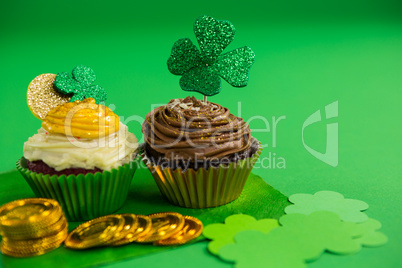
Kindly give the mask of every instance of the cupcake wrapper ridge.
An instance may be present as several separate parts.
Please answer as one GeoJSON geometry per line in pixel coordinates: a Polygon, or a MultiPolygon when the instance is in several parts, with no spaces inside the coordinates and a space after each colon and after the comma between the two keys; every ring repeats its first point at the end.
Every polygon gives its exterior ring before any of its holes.
{"type": "Polygon", "coordinates": [[[60,203],[67,218],[71,221],[84,221],[112,213],[122,207],[127,197],[131,182],[138,164],[138,157],[131,162],[110,171],[98,172],[94,174],[90,173],[85,175],[81,174],[77,175],[61,175],[61,176],[38,173],[30,171],[26,166],[26,160],[23,156],[16,164],[18,169],[37,197],[43,197],[55,199],[60,203]]]}
{"type": "Polygon", "coordinates": [[[190,168],[184,171],[179,168],[173,169],[156,165],[148,159],[144,150],[140,153],[144,161],[151,173],[162,195],[171,203],[178,206],[190,208],[207,208],[214,207],[226,204],[238,198],[242,191],[249,175],[254,165],[262,152],[262,148],[261,143],[254,138],[254,142],[258,142],[258,149],[252,156],[226,165],[221,165],[217,167],[212,166],[207,169],[202,168],[195,170],[190,168]]]}

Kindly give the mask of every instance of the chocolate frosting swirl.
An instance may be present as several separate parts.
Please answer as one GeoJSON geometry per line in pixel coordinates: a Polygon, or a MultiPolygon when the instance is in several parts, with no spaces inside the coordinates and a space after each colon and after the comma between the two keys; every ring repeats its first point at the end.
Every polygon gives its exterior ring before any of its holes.
{"type": "Polygon", "coordinates": [[[184,99],[173,99],[167,105],[161,106],[155,109],[148,114],[142,126],[142,130],[146,144],[159,153],[170,159],[208,160],[214,158],[221,158],[245,151],[250,148],[251,142],[251,138],[249,126],[245,123],[243,119],[235,116],[226,108],[214,103],[208,102],[205,103],[193,97],[188,97],[184,99]]]}

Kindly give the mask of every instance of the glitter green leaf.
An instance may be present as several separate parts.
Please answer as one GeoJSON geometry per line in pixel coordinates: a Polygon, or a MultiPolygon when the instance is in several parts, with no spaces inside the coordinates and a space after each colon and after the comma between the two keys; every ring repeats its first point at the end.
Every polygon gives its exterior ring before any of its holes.
{"type": "Polygon", "coordinates": [[[169,71],[173,74],[178,75],[182,75],[186,72],[195,67],[201,64],[201,55],[199,51],[195,45],[191,41],[191,40],[187,38],[183,38],[178,40],[173,46],[171,55],[168,60],[168,65],[169,71]]]}
{"type": "Polygon", "coordinates": [[[193,29],[201,50],[203,62],[208,65],[212,65],[218,57],[223,51],[234,39],[236,30],[231,22],[223,20],[217,20],[211,17],[207,16],[202,16],[195,20],[193,29]]]}
{"type": "Polygon", "coordinates": [[[61,93],[66,94],[74,94],[70,100],[71,103],[77,100],[83,100],[86,98],[94,98],[96,103],[105,103],[107,95],[105,90],[101,87],[97,85],[91,85],[96,79],[95,73],[92,69],[88,67],[83,65],[79,65],[73,69],[71,74],[66,72],[58,73],[54,81],[54,85],[61,93]]]}
{"type": "Polygon", "coordinates": [[[194,32],[198,42],[200,49],[199,51],[189,38],[180,39],[174,44],[169,58],[167,63],[169,71],[173,74],[182,76],[180,80],[180,85],[183,90],[188,91],[195,91],[207,96],[212,96],[218,94],[221,90],[221,77],[234,87],[244,87],[248,84],[249,71],[255,59],[255,53],[248,47],[243,47],[221,55],[224,50],[234,39],[236,30],[231,22],[222,20],[217,20],[208,16],[202,16],[197,18],[194,24],[194,32]]]}
{"type": "Polygon", "coordinates": [[[215,64],[218,74],[226,81],[233,86],[238,87],[242,87],[247,85],[248,81],[248,71],[251,67],[254,61],[254,52],[248,47],[242,47],[230,52],[224,54],[220,56],[215,64]],[[247,69],[247,72],[243,71],[247,69]]]}
{"type": "Polygon", "coordinates": [[[181,88],[185,91],[193,91],[194,88],[198,88],[198,92],[205,94],[203,95],[211,96],[216,94],[215,88],[221,88],[221,82],[219,77],[217,73],[210,68],[202,66],[202,67],[190,69],[188,72],[184,73],[180,80],[180,84],[181,88]]]}

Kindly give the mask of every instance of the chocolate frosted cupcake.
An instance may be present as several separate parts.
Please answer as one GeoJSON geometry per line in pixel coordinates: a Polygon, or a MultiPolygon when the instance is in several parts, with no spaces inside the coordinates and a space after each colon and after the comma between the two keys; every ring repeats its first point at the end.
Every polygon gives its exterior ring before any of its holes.
{"type": "Polygon", "coordinates": [[[186,207],[199,208],[212,207],[222,205],[232,201],[239,196],[250,172],[261,151],[258,141],[251,136],[249,127],[242,119],[231,114],[229,110],[218,104],[198,100],[193,97],[171,100],[167,105],[156,108],[148,114],[142,128],[144,135],[145,143],[143,147],[143,157],[162,193],[173,204],[186,207]]]}
{"type": "Polygon", "coordinates": [[[214,103],[200,101],[193,97],[188,97],[184,99],[175,99],[170,101],[167,105],[159,107],[148,114],[143,125],[143,130],[147,154],[154,163],[160,163],[164,166],[172,168],[180,168],[184,170],[191,168],[195,170],[201,168],[208,169],[211,165],[216,167],[222,164],[227,165],[232,162],[236,162],[251,156],[257,149],[255,145],[252,147],[251,140],[250,129],[243,119],[235,116],[226,108],[214,103]]]}
{"type": "MultiPolygon", "coordinates": [[[[17,167],[34,192],[36,196],[56,199],[62,207],[68,219],[74,221],[88,220],[96,217],[113,213],[121,207],[126,199],[133,176],[137,166],[137,156],[138,140],[109,108],[96,102],[95,98],[71,101],[71,95],[62,95],[54,86],[56,75],[47,74],[39,76],[32,81],[28,89],[28,104],[32,112],[43,121],[38,133],[29,138],[24,144],[23,156],[17,163],[17,167]],[[53,99],[48,96],[60,96],[64,98],[61,104],[55,104],[53,99]]],[[[74,69],[77,77],[82,79],[91,70],[83,65],[74,69]]],[[[84,91],[80,98],[91,94],[91,89],[98,102],[101,91],[98,87],[93,87],[84,91]]],[[[81,91],[74,89],[77,96],[82,90],[82,84],[81,91]]],[[[68,83],[77,86],[78,82],[74,84],[74,80],[68,83]]]]}
{"type": "Polygon", "coordinates": [[[248,73],[254,61],[254,52],[248,47],[242,47],[226,53],[221,54],[234,38],[235,34],[235,27],[228,21],[218,20],[208,16],[200,16],[194,23],[194,30],[200,49],[195,46],[189,38],[182,38],[175,42],[167,63],[169,71],[173,74],[182,76],[180,80],[180,87],[186,91],[195,91],[204,95],[203,102],[191,96],[184,99],[173,99],[166,105],[157,108],[148,114],[142,128],[144,135],[145,142],[142,153],[143,159],[150,170],[162,194],[172,203],[179,206],[194,208],[203,208],[219,206],[232,201],[239,196],[252,169],[261,152],[262,148],[259,142],[251,136],[249,127],[242,119],[231,114],[229,110],[218,104],[207,101],[207,96],[212,96],[221,92],[221,77],[234,87],[245,87],[248,82],[248,73]]]}

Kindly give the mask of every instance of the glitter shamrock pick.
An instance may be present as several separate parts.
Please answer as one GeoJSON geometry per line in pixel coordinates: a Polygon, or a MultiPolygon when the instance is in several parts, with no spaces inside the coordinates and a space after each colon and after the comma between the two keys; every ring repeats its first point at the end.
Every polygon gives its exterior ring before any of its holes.
{"type": "Polygon", "coordinates": [[[205,15],[196,19],[193,29],[199,45],[200,49],[199,51],[189,38],[180,39],[174,44],[169,58],[167,63],[169,71],[173,74],[182,76],[180,80],[180,85],[183,90],[188,91],[195,91],[207,96],[212,96],[218,94],[221,90],[221,77],[234,87],[244,87],[248,84],[249,70],[254,62],[255,56],[254,52],[247,46],[222,54],[223,50],[231,43],[235,36],[235,28],[231,22],[223,20],[218,20],[205,15]]]}
{"type": "Polygon", "coordinates": [[[83,100],[86,98],[94,98],[96,103],[104,103],[107,97],[106,92],[103,88],[97,85],[91,85],[96,79],[95,73],[92,69],[88,67],[83,65],[79,65],[73,69],[71,74],[66,72],[58,73],[56,77],[54,82],[54,86],[62,93],[67,94],[73,94],[69,102],[73,102],[76,100],[83,100]]]}

